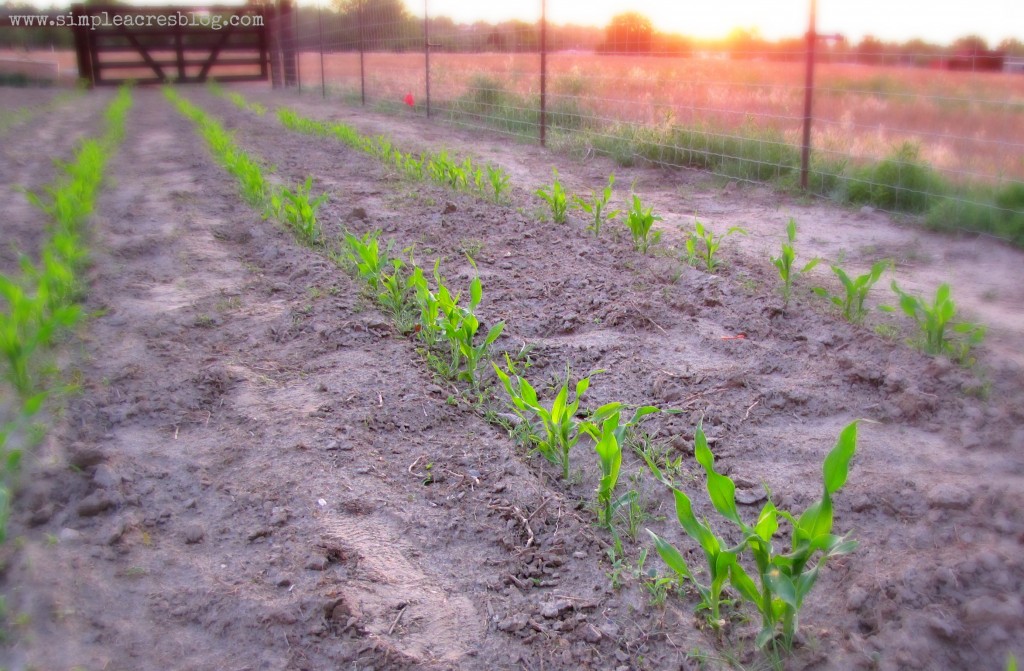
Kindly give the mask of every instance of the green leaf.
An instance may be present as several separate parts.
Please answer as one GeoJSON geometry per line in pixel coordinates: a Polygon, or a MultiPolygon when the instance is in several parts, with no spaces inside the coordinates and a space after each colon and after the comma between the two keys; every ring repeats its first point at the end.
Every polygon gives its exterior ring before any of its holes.
{"type": "Polygon", "coordinates": [[[735,485],[731,479],[717,473],[714,469],[714,457],[707,444],[706,436],[699,425],[695,433],[695,457],[705,470],[707,477],[707,491],[714,506],[723,516],[744,528],[743,523],[739,516],[735,501],[735,485]]]}
{"type": "Polygon", "coordinates": [[[651,536],[655,544],[655,548],[667,566],[680,576],[693,582],[694,578],[685,560],[675,547],[653,532],[646,528],[647,533],[651,536]]]}
{"type": "Polygon", "coordinates": [[[761,604],[761,597],[754,582],[743,568],[738,562],[734,562],[729,568],[730,578],[730,582],[745,599],[756,605],[761,604]]]}
{"type": "Polygon", "coordinates": [[[835,446],[825,459],[823,466],[824,485],[827,492],[832,495],[841,488],[847,480],[849,464],[855,453],[857,438],[857,429],[858,421],[853,421],[842,430],[835,446]]]}
{"type": "Polygon", "coordinates": [[[793,581],[776,567],[772,567],[766,573],[764,577],[765,583],[772,593],[793,609],[799,609],[796,589],[793,581]]]}

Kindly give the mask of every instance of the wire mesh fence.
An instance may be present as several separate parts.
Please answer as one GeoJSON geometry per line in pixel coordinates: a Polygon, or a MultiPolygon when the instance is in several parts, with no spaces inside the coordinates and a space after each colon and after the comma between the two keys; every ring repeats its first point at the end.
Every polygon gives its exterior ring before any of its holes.
{"type": "MultiPolygon", "coordinates": [[[[791,30],[806,37],[770,43],[748,34],[720,43],[700,43],[661,33],[635,15],[620,16],[604,27],[558,26],[543,20],[544,1],[536,0],[536,12],[517,20],[460,22],[432,13],[429,0],[415,14],[398,0],[343,0],[329,7],[300,6],[293,16],[300,86],[380,110],[424,114],[461,125],[492,130],[579,154],[602,152],[625,164],[646,162],[673,167],[704,169],[731,179],[780,183],[846,202],[919,215],[934,228],[986,232],[1024,245],[1024,60],[978,47],[965,51],[912,42],[897,48],[866,39],[856,45],[814,32],[812,20],[791,30]]],[[[509,15],[521,14],[521,3],[490,1],[489,12],[509,15]]]]}

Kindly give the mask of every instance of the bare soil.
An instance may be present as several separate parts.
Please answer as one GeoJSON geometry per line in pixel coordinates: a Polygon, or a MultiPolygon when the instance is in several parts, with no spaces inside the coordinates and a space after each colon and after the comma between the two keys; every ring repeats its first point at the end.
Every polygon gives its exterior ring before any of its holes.
{"type": "MultiPolygon", "coordinates": [[[[2,558],[8,618],[0,665],[10,669],[635,669],[769,667],[772,660],[750,653],[758,622],[735,615],[720,634],[707,627],[691,593],[652,606],[645,575],[666,570],[654,554],[638,569],[646,534],[624,539],[626,559],[616,567],[606,556],[612,539],[595,524],[596,457],[586,440],[575,447],[569,484],[541,459],[528,457],[454,386],[433,376],[411,339],[401,336],[346,274],[246,207],[187,122],[154,90],[137,90],[126,139],[99,204],[87,307],[96,315],[65,349],[81,391],[70,397],[24,477],[2,558]]],[[[847,421],[866,417],[848,484],[836,497],[836,525],[861,542],[857,552],[828,564],[802,612],[800,642],[780,664],[789,669],[1001,669],[1009,651],[1024,659],[1024,293],[1018,274],[1023,254],[996,241],[935,236],[875,212],[849,210],[687,172],[617,168],[600,157],[578,162],[497,136],[247,88],[247,96],[391,136],[406,150],[445,148],[504,166],[516,184],[511,207],[401,179],[380,163],[330,140],[294,134],[197,89],[186,95],[225,120],[241,144],[276,167],[275,179],[294,184],[310,174],[331,197],[321,216],[330,233],[380,229],[425,266],[437,258],[451,283],[465,288],[474,271],[484,280],[483,320],[507,322],[498,350],[530,353],[529,379],[545,390],[571,368],[575,376],[598,370],[583,405],[620,401],[681,410],[651,419],[645,430],[684,461],[698,514],[713,516],[691,455],[693,429],[702,418],[720,466],[755,500],[764,482],[779,506],[800,510],[820,495],[822,459],[847,421]],[[769,254],[776,252],[790,216],[800,224],[798,251],[862,269],[878,258],[895,257],[900,285],[927,291],[948,280],[965,315],[991,326],[973,369],[930,357],[873,330],[891,318],[872,315],[865,326],[849,326],[809,294],[808,286],[831,281],[824,265],[800,285],[794,304],[783,314],[769,254]],[[596,240],[577,216],[563,227],[541,222],[533,190],[548,181],[556,164],[571,193],[599,188],[614,169],[621,199],[630,183],[664,218],[665,243],[651,257],[637,254],[617,224],[596,240]],[[722,267],[714,276],[687,266],[667,251],[696,214],[718,232],[739,224],[750,232],[725,241],[722,267]]],[[[702,561],[675,522],[670,497],[627,455],[621,485],[639,489],[650,527],[702,561]]],[[[33,182],[47,155],[16,165],[4,148],[5,178],[33,182]]],[[[28,246],[31,229],[11,223],[11,240],[28,246]]]]}

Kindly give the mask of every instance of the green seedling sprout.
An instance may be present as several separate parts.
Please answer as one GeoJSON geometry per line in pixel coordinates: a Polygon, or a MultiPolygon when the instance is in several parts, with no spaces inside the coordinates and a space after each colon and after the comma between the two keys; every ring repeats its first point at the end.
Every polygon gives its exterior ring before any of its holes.
{"type": "Polygon", "coordinates": [[[930,304],[922,298],[906,293],[893,280],[891,287],[899,298],[899,303],[901,310],[919,326],[920,335],[916,341],[922,350],[931,355],[948,354],[959,361],[968,361],[970,350],[982,342],[986,334],[986,329],[983,325],[967,322],[953,323],[958,310],[952,298],[949,284],[944,283],[938,287],[935,297],[930,304]]]}
{"type": "Polygon", "coordinates": [[[344,247],[343,251],[358,276],[375,295],[379,289],[381,277],[390,264],[390,247],[381,250],[379,238],[380,231],[369,231],[360,237],[346,231],[344,237],[344,247]]]}
{"type": "Polygon", "coordinates": [[[294,190],[283,188],[271,196],[269,209],[275,217],[283,221],[295,231],[301,241],[311,246],[319,242],[321,235],[321,230],[316,214],[317,210],[328,198],[327,194],[323,194],[311,200],[312,178],[308,176],[304,185],[297,186],[294,190]]]}
{"type": "MultiPolygon", "coordinates": [[[[584,377],[576,383],[573,401],[569,402],[569,370],[566,371],[566,377],[550,406],[542,405],[535,390],[525,377],[507,373],[495,364],[491,364],[510,397],[510,407],[521,420],[530,427],[528,434],[534,449],[552,463],[561,467],[563,479],[568,479],[570,474],[570,452],[583,434],[585,424],[575,418],[581,401],[590,384],[590,377],[584,377]]],[[[595,416],[602,416],[602,413],[611,411],[599,409],[595,416]]]]}
{"type": "Polygon", "coordinates": [[[626,225],[631,234],[635,250],[645,255],[650,247],[660,241],[661,231],[651,231],[655,221],[661,221],[662,217],[653,214],[653,207],[644,208],[639,196],[634,194],[632,198],[632,206],[627,215],[626,225]]]}
{"type": "MultiPolygon", "coordinates": [[[[791,296],[794,277],[796,226],[795,220],[791,218],[787,226],[787,242],[782,244],[780,255],[776,257],[770,257],[772,263],[777,269],[783,284],[781,291],[783,296],[783,310],[787,309],[791,296]]],[[[814,258],[797,271],[797,275],[809,272],[819,263],[820,259],[814,258]]]]}
{"type": "Polygon", "coordinates": [[[591,216],[593,222],[585,228],[599,238],[603,223],[612,221],[620,214],[620,210],[607,211],[612,193],[615,178],[614,174],[610,174],[607,185],[602,191],[600,196],[596,193],[592,193],[590,200],[586,200],[579,196],[574,196],[575,207],[591,216]]]}
{"type": "Polygon", "coordinates": [[[492,190],[494,202],[498,203],[502,202],[505,193],[509,187],[510,179],[507,173],[499,167],[487,165],[487,177],[492,190]]]}
{"type": "Polygon", "coordinates": [[[723,235],[715,235],[713,231],[703,225],[700,221],[695,219],[694,230],[690,232],[686,242],[686,249],[687,259],[692,263],[700,262],[705,268],[708,273],[713,272],[722,263],[717,257],[717,253],[723,241],[732,234],[746,235],[747,231],[740,227],[731,227],[723,235]]]}
{"type": "Polygon", "coordinates": [[[549,187],[542,187],[535,192],[536,195],[547,203],[551,211],[553,222],[557,224],[565,223],[567,218],[567,199],[565,191],[559,179],[559,175],[557,168],[553,168],[553,184],[549,187]]]}
{"type": "Polygon", "coordinates": [[[597,492],[599,520],[603,526],[614,532],[613,526],[614,518],[619,510],[634,503],[637,497],[637,491],[629,491],[617,498],[614,497],[622,459],[622,445],[626,443],[629,431],[636,427],[643,418],[660,410],[655,406],[645,406],[637,409],[630,420],[620,424],[621,403],[609,403],[599,409],[592,420],[585,423],[580,427],[594,439],[602,475],[597,492]]]}
{"type": "Polygon", "coordinates": [[[695,432],[695,456],[707,475],[706,488],[712,505],[720,515],[737,526],[743,538],[736,546],[726,548],[722,539],[715,535],[710,523],[696,519],[689,497],[666,480],[653,463],[647,462],[655,476],[673,490],[678,520],[685,532],[700,544],[707,560],[711,584],[707,586],[698,583],[682,555],[670,543],[648,530],[662,559],[680,578],[693,582],[701,597],[703,607],[709,610],[712,624],[721,624],[719,606],[726,581],[762,615],[762,628],[756,639],[757,647],[762,648],[780,637],[784,649],[790,649],[798,627],[798,614],[827,560],[853,551],[857,543],[832,533],[834,516],[832,497],[846,483],[850,463],[856,451],[857,421],[842,430],[835,446],[826,457],[823,464],[823,492],[821,498],[810,506],[798,517],[779,509],[770,501],[764,505],[755,524],[749,527],[741,518],[735,500],[735,486],[732,480],[714,470],[714,460],[701,427],[695,432]],[[790,523],[789,552],[776,552],[772,541],[779,528],[779,516],[790,523]],[[738,560],[748,550],[755,564],[758,585],[738,560]]]}
{"type": "Polygon", "coordinates": [[[875,263],[868,272],[862,275],[852,278],[841,268],[835,265],[830,266],[834,274],[838,277],[844,290],[844,295],[831,295],[824,287],[818,287],[812,290],[818,295],[826,298],[839,308],[844,318],[851,323],[860,324],[868,312],[864,304],[871,289],[885,271],[892,266],[892,260],[884,259],[875,263]]]}

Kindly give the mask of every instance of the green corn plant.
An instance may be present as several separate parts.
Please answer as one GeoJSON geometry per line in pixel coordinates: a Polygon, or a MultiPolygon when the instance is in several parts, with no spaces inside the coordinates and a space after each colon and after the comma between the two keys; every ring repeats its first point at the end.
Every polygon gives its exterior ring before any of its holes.
{"type": "Polygon", "coordinates": [[[457,303],[458,297],[452,298],[444,279],[439,273],[440,258],[435,263],[433,274],[437,291],[430,291],[428,284],[421,270],[418,275],[414,272],[413,277],[416,301],[419,308],[420,318],[418,336],[430,347],[435,346],[444,335],[441,328],[442,305],[447,306],[457,303]]]}
{"type": "Polygon", "coordinates": [[[370,290],[376,294],[379,289],[381,277],[390,264],[390,245],[382,251],[379,239],[380,231],[369,231],[361,237],[346,231],[344,237],[344,250],[345,257],[355,271],[356,275],[362,279],[370,290]]]}
{"type": "MultiPolygon", "coordinates": [[[[527,434],[533,448],[548,460],[562,469],[563,478],[568,480],[570,473],[570,451],[586,430],[586,423],[576,418],[580,403],[590,384],[590,376],[581,379],[576,383],[573,401],[569,402],[570,373],[567,368],[565,379],[549,407],[542,405],[535,390],[525,377],[506,372],[496,365],[492,364],[510,399],[510,408],[529,428],[527,434]]],[[[618,408],[617,403],[615,407],[603,406],[594,413],[594,417],[603,419],[618,408]]]]}
{"type": "Polygon", "coordinates": [[[595,443],[595,450],[598,455],[602,476],[599,481],[597,493],[600,523],[608,529],[612,531],[614,518],[617,509],[628,502],[631,493],[635,498],[636,492],[629,492],[618,499],[613,500],[615,490],[621,466],[622,456],[621,445],[616,435],[616,429],[620,419],[618,410],[604,421],[599,435],[595,443]]]}
{"type": "Polygon", "coordinates": [[[747,231],[740,227],[731,227],[724,234],[717,236],[708,228],[703,225],[699,220],[695,220],[694,230],[690,232],[686,242],[686,252],[688,260],[692,263],[702,263],[708,272],[713,272],[722,262],[716,256],[723,241],[732,234],[746,235],[747,231]]]}
{"type": "Polygon", "coordinates": [[[321,235],[321,230],[316,214],[317,210],[328,198],[327,194],[322,194],[315,199],[311,199],[312,177],[307,177],[304,184],[296,187],[294,191],[287,188],[280,189],[270,197],[269,211],[277,218],[285,222],[298,236],[303,243],[312,246],[319,242],[321,235]]]}
{"type": "MultiPolygon", "coordinates": [[[[771,262],[777,269],[783,283],[782,290],[784,310],[787,309],[791,296],[794,277],[796,226],[795,220],[791,218],[787,226],[787,242],[782,244],[780,255],[776,257],[770,257],[771,262]]],[[[820,262],[819,258],[814,258],[797,271],[797,275],[809,272],[820,262]]]]}
{"type": "Polygon", "coordinates": [[[488,180],[490,184],[493,195],[493,199],[495,203],[499,203],[503,200],[505,192],[509,189],[510,179],[508,175],[502,168],[489,165],[486,166],[488,180]]]}
{"type": "MultiPolygon", "coordinates": [[[[760,583],[758,588],[739,563],[730,566],[732,584],[743,597],[755,605],[762,616],[762,628],[756,640],[757,647],[763,647],[780,635],[783,647],[787,650],[791,648],[798,626],[798,616],[806,597],[815,585],[821,569],[828,559],[850,553],[856,548],[857,543],[832,533],[834,517],[832,497],[846,483],[850,463],[856,451],[857,422],[853,422],[842,430],[835,446],[823,462],[823,496],[810,506],[798,517],[776,508],[771,501],[765,504],[754,527],[747,527],[737,516],[734,520],[747,537],[748,546],[754,558],[760,583]],[[790,523],[789,552],[777,554],[771,541],[778,529],[778,515],[790,523]]],[[[725,476],[716,476],[723,484],[716,507],[722,514],[732,502],[731,514],[736,511],[731,488],[724,486],[725,476]]],[[[705,457],[705,471],[713,471],[713,458],[705,457]]]]}
{"type": "Polygon", "coordinates": [[[480,380],[478,373],[479,364],[489,355],[490,348],[503,331],[505,325],[503,321],[494,325],[479,342],[475,342],[480,325],[476,310],[482,299],[482,283],[477,275],[470,283],[470,299],[468,305],[462,306],[457,303],[458,298],[440,301],[439,305],[441,330],[449,342],[451,355],[451,370],[457,378],[469,382],[474,389],[478,388],[480,380]]]}
{"type": "Polygon", "coordinates": [[[634,249],[645,255],[651,246],[658,243],[662,235],[661,231],[651,231],[655,221],[661,221],[662,217],[653,214],[653,207],[644,208],[639,195],[633,194],[631,208],[627,213],[626,225],[632,237],[634,249]]]}
{"type": "Polygon", "coordinates": [[[413,263],[407,264],[399,258],[391,259],[392,272],[382,272],[379,277],[381,290],[377,297],[378,302],[391,317],[399,331],[406,335],[413,330],[416,323],[417,302],[416,298],[419,286],[425,285],[422,269],[413,263]]]}
{"type": "Polygon", "coordinates": [[[931,303],[922,298],[906,293],[893,280],[891,287],[899,298],[899,303],[901,310],[919,326],[920,335],[916,342],[922,350],[931,355],[948,354],[960,361],[969,361],[970,350],[983,342],[987,330],[983,325],[967,322],[953,323],[957,313],[956,306],[952,298],[950,286],[945,282],[937,288],[935,297],[931,303]]]}
{"type": "Polygon", "coordinates": [[[862,275],[852,278],[841,268],[835,265],[830,266],[834,274],[838,277],[844,290],[844,295],[832,295],[823,286],[812,289],[816,294],[826,298],[839,308],[844,318],[851,323],[860,324],[868,312],[864,304],[871,289],[885,271],[891,267],[892,261],[888,259],[884,259],[875,263],[868,272],[862,275]]]}
{"type": "Polygon", "coordinates": [[[826,457],[823,464],[823,495],[798,517],[779,509],[769,500],[762,509],[755,524],[747,525],[740,516],[735,499],[735,486],[732,480],[714,470],[714,460],[701,427],[695,432],[695,456],[707,475],[706,487],[711,503],[718,513],[739,528],[744,540],[728,549],[706,520],[702,522],[694,515],[689,497],[666,480],[652,462],[647,462],[655,476],[672,489],[675,498],[677,517],[685,532],[700,544],[708,564],[711,586],[698,584],[682,555],[670,543],[648,530],[657,550],[667,565],[681,578],[693,582],[702,598],[702,606],[709,610],[712,623],[721,624],[719,608],[723,589],[728,582],[743,599],[755,607],[762,616],[762,628],[756,640],[757,647],[762,648],[780,636],[783,647],[790,648],[798,627],[798,615],[822,568],[828,559],[852,552],[857,544],[832,533],[834,513],[831,497],[846,483],[850,463],[856,451],[857,421],[842,430],[835,446],[826,457]],[[777,553],[772,542],[779,528],[779,516],[790,523],[789,552],[777,553]],[[757,584],[738,561],[744,551],[749,551],[756,566],[757,584]]]}
{"type": "Polygon", "coordinates": [[[551,211],[552,219],[554,223],[559,224],[565,223],[567,218],[567,199],[565,191],[559,179],[559,175],[557,168],[553,168],[553,184],[549,187],[542,187],[535,192],[536,195],[547,203],[551,211]]]}
{"type": "Polygon", "coordinates": [[[634,503],[637,497],[637,491],[629,491],[618,497],[614,497],[622,459],[622,446],[627,440],[627,433],[648,415],[659,412],[659,408],[652,406],[645,406],[637,409],[631,419],[624,423],[620,423],[621,403],[609,403],[599,409],[592,418],[580,427],[595,440],[595,450],[598,455],[602,476],[598,486],[597,494],[600,524],[613,531],[613,523],[616,515],[619,510],[634,503]]]}
{"type": "Polygon", "coordinates": [[[593,221],[585,230],[592,232],[596,237],[600,237],[601,228],[603,223],[612,221],[620,214],[620,210],[607,211],[612,193],[615,178],[614,174],[610,174],[607,185],[603,190],[600,196],[592,192],[590,200],[586,200],[579,196],[574,196],[575,207],[591,216],[593,221]]]}

